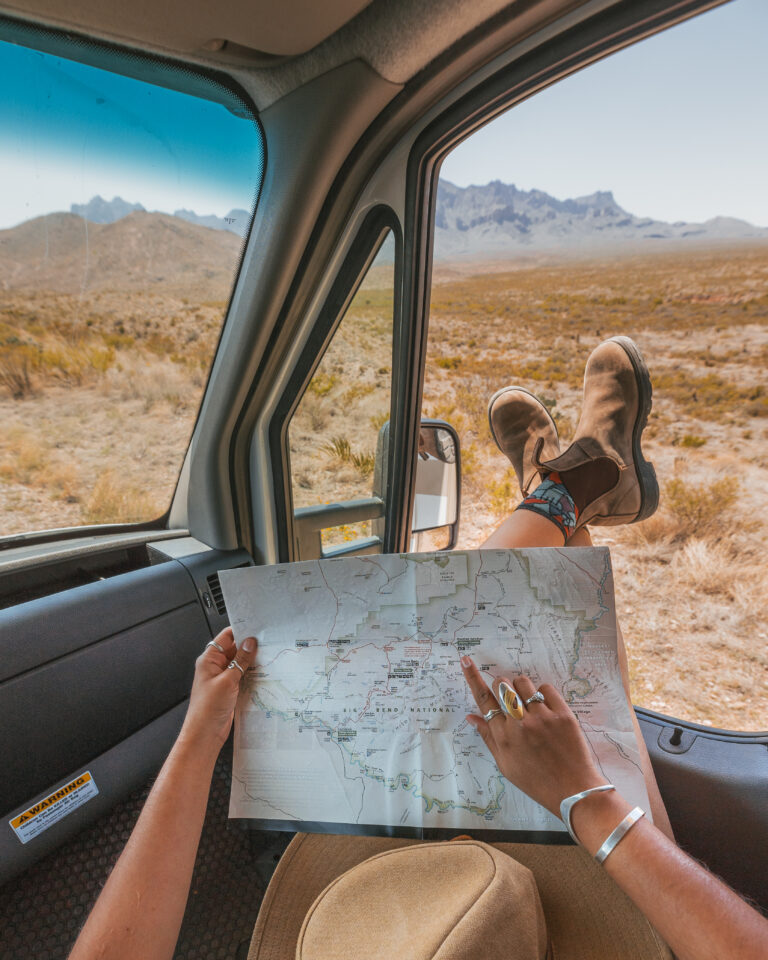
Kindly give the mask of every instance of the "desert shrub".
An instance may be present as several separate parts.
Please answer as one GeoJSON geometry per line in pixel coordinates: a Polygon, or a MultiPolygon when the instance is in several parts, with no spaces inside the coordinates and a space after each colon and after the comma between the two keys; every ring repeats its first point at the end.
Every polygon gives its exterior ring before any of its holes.
{"type": "Polygon", "coordinates": [[[159,515],[162,511],[146,491],[117,477],[113,471],[108,470],[101,473],[83,510],[83,518],[86,523],[128,523],[151,519],[159,515]]]}
{"type": "Polygon", "coordinates": [[[355,468],[363,479],[373,474],[375,463],[375,453],[371,451],[353,452],[348,438],[341,436],[336,436],[325,444],[325,450],[329,455],[342,463],[349,464],[355,468]]]}
{"type": "Polygon", "coordinates": [[[486,491],[490,508],[495,516],[502,516],[510,513],[520,499],[520,492],[514,469],[508,468],[500,479],[492,479],[487,483],[486,491]]]}
{"type": "Polygon", "coordinates": [[[761,385],[741,386],[714,373],[698,376],[682,368],[678,368],[673,371],[662,371],[654,374],[654,388],[677,404],[680,409],[689,415],[718,420],[728,414],[741,413],[756,416],[768,415],[768,399],[761,385]]]}
{"type": "Polygon", "coordinates": [[[461,358],[457,356],[443,356],[435,359],[435,362],[437,366],[443,369],[450,370],[458,368],[461,364],[461,358]]]}
{"type": "Polygon", "coordinates": [[[351,462],[360,475],[364,478],[371,476],[373,472],[375,464],[375,453],[372,451],[366,451],[359,453],[352,453],[351,462]]]}
{"type": "Polygon", "coordinates": [[[115,349],[110,346],[103,346],[80,340],[67,341],[63,339],[50,338],[40,346],[36,361],[36,369],[40,374],[48,379],[65,383],[74,386],[80,386],[89,381],[103,376],[115,361],[115,349]]]}
{"type": "Polygon", "coordinates": [[[751,417],[768,417],[768,396],[760,395],[745,405],[744,412],[751,417]]]}
{"type": "Polygon", "coordinates": [[[48,461],[48,451],[46,446],[40,439],[29,432],[22,429],[14,429],[0,439],[0,449],[3,454],[3,458],[0,462],[0,476],[7,481],[28,485],[38,485],[41,474],[48,461]]]}
{"type": "Polygon", "coordinates": [[[711,596],[720,595],[731,599],[739,588],[744,566],[734,552],[721,543],[692,538],[674,556],[671,566],[671,574],[680,586],[711,596]]]}
{"type": "Polygon", "coordinates": [[[351,461],[352,452],[350,442],[346,437],[340,436],[334,437],[325,444],[325,450],[334,458],[344,463],[351,461]]]}
{"type": "Polygon", "coordinates": [[[548,356],[541,360],[523,362],[514,365],[514,373],[515,379],[527,379],[557,383],[562,383],[572,387],[580,387],[583,376],[583,357],[561,349],[556,349],[548,356]]]}
{"type": "Polygon", "coordinates": [[[739,490],[739,483],[726,479],[719,479],[707,484],[693,484],[681,478],[673,478],[665,484],[663,502],[667,511],[672,515],[679,525],[679,529],[676,539],[687,539],[695,536],[700,539],[720,534],[732,517],[728,516],[729,511],[736,501],[739,490]]]}
{"type": "Polygon", "coordinates": [[[390,419],[390,414],[388,410],[374,415],[369,418],[372,428],[378,433],[386,422],[390,419]]]}
{"type": "Polygon", "coordinates": [[[338,377],[333,374],[326,374],[321,371],[317,371],[312,378],[308,386],[308,390],[315,396],[320,397],[327,396],[334,388],[338,383],[338,377]]]}
{"type": "Polygon", "coordinates": [[[711,541],[722,537],[738,524],[741,529],[744,525],[733,509],[739,493],[739,483],[725,479],[719,479],[707,484],[695,484],[678,477],[667,482],[663,488],[659,510],[646,521],[626,527],[621,534],[621,540],[635,545],[682,543],[689,540],[711,541]]]}
{"type": "Polygon", "coordinates": [[[350,386],[343,394],[341,399],[343,403],[350,404],[363,397],[369,395],[374,392],[376,388],[374,384],[357,382],[350,386]]]}
{"type": "Polygon", "coordinates": [[[312,431],[319,433],[326,427],[328,420],[328,414],[324,407],[316,405],[309,408],[308,413],[310,423],[312,431]]]}
{"type": "Polygon", "coordinates": [[[60,461],[54,461],[42,472],[41,479],[47,492],[56,500],[62,500],[69,503],[75,503],[80,501],[81,493],[80,494],[81,481],[80,472],[74,464],[60,461]]]}
{"type": "Polygon", "coordinates": [[[20,345],[16,350],[8,347],[0,349],[0,385],[6,388],[14,400],[23,399],[32,395],[34,391],[31,374],[33,359],[30,355],[28,345],[20,345]]]}
{"type": "Polygon", "coordinates": [[[55,500],[63,500],[76,503],[79,499],[80,475],[75,465],[64,460],[38,436],[31,432],[21,429],[14,429],[0,439],[0,477],[8,482],[18,483],[46,491],[55,500]]]}
{"type": "Polygon", "coordinates": [[[706,444],[706,438],[693,434],[685,434],[684,436],[678,439],[674,439],[672,442],[673,445],[689,448],[699,448],[706,444]]]}

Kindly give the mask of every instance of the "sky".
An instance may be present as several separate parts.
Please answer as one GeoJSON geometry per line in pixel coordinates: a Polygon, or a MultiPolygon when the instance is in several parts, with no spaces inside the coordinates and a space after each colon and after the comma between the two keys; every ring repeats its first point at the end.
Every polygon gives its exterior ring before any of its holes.
{"type": "Polygon", "coordinates": [[[440,175],[461,187],[498,179],[526,190],[537,188],[563,200],[604,190],[613,191],[616,201],[630,213],[666,221],[700,222],[718,215],[736,216],[759,226],[768,226],[768,0],[734,0],[592,65],[539,93],[488,124],[457,147],[444,161],[440,175]]]}
{"type": "MultiPolygon", "coordinates": [[[[735,0],[590,66],[522,103],[471,136],[444,161],[441,175],[458,185],[481,184],[498,179],[525,189],[538,188],[562,200],[610,189],[620,205],[633,214],[668,221],[702,221],[717,215],[735,216],[768,227],[766,92],[768,88],[768,0],[735,0]]],[[[0,229],[99,196],[142,203],[147,209],[171,212],[181,207],[222,216],[234,208],[249,208],[258,185],[263,155],[258,128],[218,104],[0,41],[0,229]]]]}
{"type": "Polygon", "coordinates": [[[72,203],[85,203],[97,194],[108,199],[118,196],[149,209],[170,212],[183,207],[201,214],[214,213],[221,216],[234,208],[250,208],[257,188],[263,157],[261,135],[253,121],[237,116],[220,104],[4,42],[0,42],[0,183],[0,229],[52,211],[68,211],[72,203]]]}

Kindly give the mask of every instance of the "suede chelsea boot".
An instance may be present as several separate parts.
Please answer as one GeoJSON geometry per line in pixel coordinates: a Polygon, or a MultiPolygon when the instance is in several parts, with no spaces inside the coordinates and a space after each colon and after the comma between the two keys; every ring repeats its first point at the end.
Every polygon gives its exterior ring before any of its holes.
{"type": "Polygon", "coordinates": [[[527,494],[534,481],[538,484],[540,478],[539,469],[533,459],[536,453],[545,458],[555,457],[560,453],[557,427],[547,408],[530,392],[518,386],[509,386],[501,389],[492,396],[488,405],[490,431],[499,449],[512,462],[523,497],[527,494]]]}
{"type": "Polygon", "coordinates": [[[589,356],[585,370],[583,406],[572,444],[559,457],[547,459],[536,451],[533,456],[540,473],[557,472],[574,500],[578,513],[576,529],[588,524],[615,525],[638,522],[652,515],[658,506],[659,490],[653,465],[644,459],[640,440],[652,406],[652,387],[647,367],[637,347],[630,338],[618,336],[602,342],[589,356]]]}

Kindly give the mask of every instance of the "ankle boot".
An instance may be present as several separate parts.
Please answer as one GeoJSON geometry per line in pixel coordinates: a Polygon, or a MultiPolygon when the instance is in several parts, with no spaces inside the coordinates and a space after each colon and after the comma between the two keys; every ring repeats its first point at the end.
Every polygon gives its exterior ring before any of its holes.
{"type": "Polygon", "coordinates": [[[637,522],[651,516],[658,506],[659,490],[653,465],[644,459],[641,448],[641,438],[652,404],[652,387],[647,367],[636,345],[628,337],[618,336],[601,343],[590,355],[585,369],[583,408],[572,443],[560,457],[548,459],[535,455],[536,466],[542,473],[557,472],[574,500],[578,512],[577,529],[587,524],[616,525],[637,522]]]}
{"type": "Polygon", "coordinates": [[[520,387],[508,386],[496,392],[489,401],[488,408],[490,431],[499,449],[512,462],[523,497],[527,494],[534,480],[539,481],[539,471],[534,460],[535,455],[550,458],[559,455],[559,442],[556,424],[545,406],[530,392],[520,387]]]}

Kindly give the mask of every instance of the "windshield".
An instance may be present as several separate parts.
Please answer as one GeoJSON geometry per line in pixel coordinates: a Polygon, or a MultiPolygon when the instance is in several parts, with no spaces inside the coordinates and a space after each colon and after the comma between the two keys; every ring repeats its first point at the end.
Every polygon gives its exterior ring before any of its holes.
{"type": "MultiPolygon", "coordinates": [[[[2,535],[85,524],[147,521],[162,515],[169,506],[220,333],[263,172],[264,152],[261,131],[245,103],[215,82],[147,61],[152,77],[168,87],[12,43],[0,42],[0,173],[4,187],[0,201],[0,502],[3,514],[2,535]],[[194,82],[195,95],[181,91],[194,82]]],[[[143,61],[131,59],[130,71],[140,74],[143,61]]],[[[130,62],[116,59],[116,70],[130,62]]]]}

